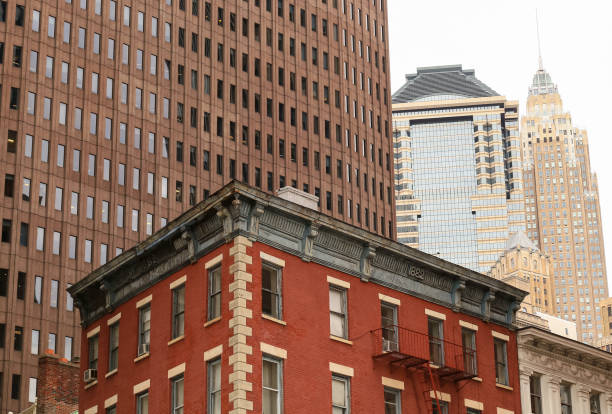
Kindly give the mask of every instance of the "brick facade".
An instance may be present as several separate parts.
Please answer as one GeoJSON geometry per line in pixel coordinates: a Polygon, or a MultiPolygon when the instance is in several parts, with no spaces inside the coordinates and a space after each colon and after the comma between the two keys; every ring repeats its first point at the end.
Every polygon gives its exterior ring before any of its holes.
{"type": "MultiPolygon", "coordinates": [[[[491,279],[495,286],[495,295],[483,296],[480,311],[471,311],[467,305],[476,295],[476,287],[490,279],[475,273],[465,273],[463,298],[455,296],[456,306],[449,305],[450,290],[443,299],[435,300],[438,290],[451,289],[445,272],[434,278],[425,269],[421,280],[417,271],[396,274],[384,284],[379,262],[373,261],[369,278],[359,277],[351,270],[329,265],[329,251],[322,249],[320,242],[328,230],[349,251],[357,236],[350,240],[343,226],[337,223],[334,230],[325,223],[320,225],[311,256],[298,254],[285,248],[280,241],[272,246],[269,223],[276,223],[277,231],[285,226],[269,218],[275,212],[277,199],[269,198],[260,223],[241,219],[249,200],[242,198],[241,188],[231,187],[235,191],[219,195],[219,199],[231,200],[231,207],[200,206],[168,227],[168,234],[147,242],[149,246],[167,246],[174,229],[190,228],[198,242],[196,247],[181,247],[177,241],[170,244],[180,249],[172,256],[185,263],[154,282],[143,267],[151,254],[142,246],[140,255],[143,265],[134,270],[129,264],[137,256],[126,257],[100,269],[75,286],[72,292],[79,299],[85,322],[81,345],[82,355],[88,355],[88,332],[99,332],[98,381],[80,385],[80,410],[101,410],[107,400],[116,401],[118,412],[133,412],[136,403],[135,394],[148,390],[149,406],[169,411],[171,402],[170,381],[178,366],[184,375],[184,412],[205,412],[209,404],[207,366],[217,357],[221,362],[221,413],[262,412],[262,358],[269,357],[282,364],[282,407],[287,413],[330,412],[332,374],[350,379],[350,405],[353,413],[384,413],[384,387],[399,391],[403,412],[431,413],[433,388],[441,400],[449,401],[450,414],[464,413],[467,407],[481,407],[486,412],[520,413],[519,381],[515,330],[510,319],[499,319],[499,312],[513,300],[520,302],[525,293],[491,279]],[[263,301],[262,263],[274,266],[281,272],[281,310],[278,318],[267,315],[263,301]],[[400,356],[380,348],[381,306],[383,302],[396,306],[400,356]],[[338,286],[346,292],[347,336],[343,338],[332,336],[330,329],[330,286],[338,286]],[[433,387],[429,375],[428,320],[431,316],[442,322],[445,360],[439,367],[432,367],[433,387]],[[146,298],[151,298],[151,334],[150,353],[144,357],[137,356],[138,306],[146,298]],[[185,337],[172,341],[172,290],[179,283],[185,283],[185,337]],[[215,211],[232,208],[225,217],[232,217],[221,233],[209,229],[209,238],[202,235],[204,227],[188,224],[211,208],[215,211]],[[221,268],[221,317],[208,321],[209,272],[219,264],[221,268]],[[108,320],[116,320],[120,314],[119,371],[108,374],[108,320]],[[475,333],[477,372],[470,372],[463,360],[462,330],[465,326],[475,333]],[[106,277],[111,288],[111,309],[84,302],[106,277]],[[494,345],[495,340],[504,342],[507,349],[507,380],[496,380],[494,345]],[[205,253],[192,263],[187,255],[204,248],[205,253]],[[243,234],[226,231],[243,226],[252,230],[243,234]],[[113,283],[123,283],[123,289],[113,283]]],[[[305,218],[309,213],[298,206],[283,203],[289,219],[305,218]]],[[[373,248],[383,258],[397,243],[382,245],[370,240],[363,256],[373,248]]],[[[150,268],[155,274],[168,263],[162,254],[157,254],[159,261],[150,268]]],[[[466,270],[432,258],[448,272],[466,270]]],[[[85,358],[80,365],[83,371],[89,366],[85,358]]],[[[400,245],[404,252],[417,252],[400,245]]]]}

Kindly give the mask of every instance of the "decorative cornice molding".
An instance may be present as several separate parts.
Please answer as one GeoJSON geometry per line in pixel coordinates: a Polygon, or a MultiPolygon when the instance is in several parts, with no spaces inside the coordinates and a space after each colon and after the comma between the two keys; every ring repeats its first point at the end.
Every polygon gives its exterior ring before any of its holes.
{"type": "Polygon", "coordinates": [[[93,272],[69,289],[77,301],[85,325],[178,270],[193,263],[216,248],[240,235],[302,258],[357,277],[364,281],[380,284],[429,301],[513,328],[515,303],[520,303],[527,293],[502,282],[352,226],[318,212],[270,195],[234,181],[220,190],[208,200],[199,204],[176,219],[149,238],[93,272]]]}

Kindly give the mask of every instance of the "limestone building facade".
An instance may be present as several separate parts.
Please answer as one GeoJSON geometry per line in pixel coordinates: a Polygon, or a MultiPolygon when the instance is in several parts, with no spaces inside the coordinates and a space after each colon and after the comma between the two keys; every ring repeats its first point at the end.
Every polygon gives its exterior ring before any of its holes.
{"type": "Polygon", "coordinates": [[[523,414],[612,414],[612,354],[583,343],[559,336],[536,327],[527,327],[519,330],[517,336],[519,354],[520,388],[523,414]]]}

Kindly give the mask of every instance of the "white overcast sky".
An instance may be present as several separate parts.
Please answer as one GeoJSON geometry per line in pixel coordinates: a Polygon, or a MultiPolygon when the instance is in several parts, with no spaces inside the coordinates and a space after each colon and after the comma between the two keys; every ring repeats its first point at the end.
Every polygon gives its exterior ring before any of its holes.
{"type": "Polygon", "coordinates": [[[463,68],[474,69],[478,78],[500,94],[511,100],[518,100],[521,114],[525,106],[528,89],[538,65],[538,54],[535,17],[537,7],[539,17],[543,64],[556,84],[564,103],[564,109],[572,114],[574,125],[587,130],[589,138],[592,171],[598,175],[601,207],[607,256],[609,285],[612,289],[612,23],[612,2],[608,0],[585,0],[579,1],[557,0],[508,1],[490,0],[388,0],[391,77],[393,93],[404,83],[404,74],[416,73],[416,67],[455,64],[462,64],[463,68]]]}

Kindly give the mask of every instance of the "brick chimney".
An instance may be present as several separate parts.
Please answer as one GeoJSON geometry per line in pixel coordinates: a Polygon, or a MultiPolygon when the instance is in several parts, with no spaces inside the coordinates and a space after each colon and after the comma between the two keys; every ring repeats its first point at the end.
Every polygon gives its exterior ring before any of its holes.
{"type": "Polygon", "coordinates": [[[54,354],[50,349],[45,354],[39,358],[38,371],[38,379],[37,388],[38,392],[37,405],[37,414],[67,414],[72,413],[78,410],[78,397],[80,368],[78,363],[71,362],[54,354]]]}

